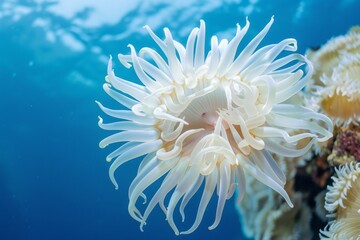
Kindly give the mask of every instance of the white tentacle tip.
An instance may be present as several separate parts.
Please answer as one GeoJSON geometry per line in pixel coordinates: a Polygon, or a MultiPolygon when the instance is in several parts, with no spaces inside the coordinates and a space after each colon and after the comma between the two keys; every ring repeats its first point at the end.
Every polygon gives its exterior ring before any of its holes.
{"type": "MultiPolygon", "coordinates": [[[[126,59],[127,56],[119,53],[118,56],[118,58],[121,63],[124,67],[128,69],[132,67],[132,66],[126,59]]],[[[130,43],[128,46],[129,48],[130,43]]]]}
{"type": "Polygon", "coordinates": [[[106,160],[107,162],[111,162],[113,158],[112,158],[108,156],[107,155],[106,160]]]}

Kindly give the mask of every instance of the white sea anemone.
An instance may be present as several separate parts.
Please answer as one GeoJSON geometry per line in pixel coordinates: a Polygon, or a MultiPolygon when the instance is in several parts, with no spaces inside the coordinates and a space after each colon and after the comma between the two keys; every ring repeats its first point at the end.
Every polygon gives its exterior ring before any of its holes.
{"type": "Polygon", "coordinates": [[[289,157],[295,157],[305,154],[315,141],[324,141],[332,136],[332,121],[325,116],[300,106],[282,103],[302,89],[311,75],[313,67],[304,56],[296,53],[286,55],[282,52],[293,52],[297,50],[296,39],[286,39],[278,43],[257,48],[273,23],[272,19],[257,36],[238,53],[239,44],[251,25],[247,19],[243,29],[238,24],[235,37],[230,41],[224,39],[219,42],[216,36],[211,37],[211,50],[205,55],[205,22],[200,20],[200,27],[192,30],[185,46],[174,40],[169,30],[164,28],[165,40],[161,40],[147,25],[145,28],[163,53],[158,53],[153,49],[145,47],[138,52],[130,45],[130,55],[119,54],[119,60],[127,68],[133,67],[142,85],[116,77],[113,71],[111,57],[108,64],[108,74],[104,89],[109,95],[129,110],[113,110],[98,104],[107,115],[121,120],[117,122],[105,124],[100,117],[99,125],[102,129],[119,131],[99,142],[101,149],[112,143],[127,142],[108,155],[107,161],[113,161],[109,171],[111,180],[118,189],[114,174],[116,169],[126,162],[146,154],[139,167],[138,172],[129,189],[129,214],[140,223],[141,229],[155,206],[159,204],[176,235],[180,233],[173,219],[174,210],[180,201],[179,211],[184,220],[184,208],[198,190],[203,189],[196,216],[192,226],[181,234],[191,233],[199,226],[212,195],[216,191],[218,198],[215,221],[208,229],[213,229],[219,224],[226,200],[231,198],[237,187],[239,202],[244,195],[245,181],[244,170],[282,195],[289,205],[293,206],[284,188],[286,178],[272,157],[271,153],[289,157]],[[146,199],[144,191],[158,179],[163,180],[158,190],[152,197],[143,214],[138,209],[136,204],[140,197],[146,199]],[[297,143],[305,138],[313,139],[305,146],[297,150],[297,143]],[[295,128],[301,130],[298,134],[293,134],[295,128]],[[165,198],[169,195],[169,201],[165,204],[165,198]]]}
{"type": "Polygon", "coordinates": [[[337,176],[333,178],[333,185],[328,187],[328,191],[325,197],[325,209],[329,212],[328,216],[331,220],[324,230],[320,231],[320,235],[321,239],[360,239],[360,162],[352,162],[336,169],[337,176]]]}

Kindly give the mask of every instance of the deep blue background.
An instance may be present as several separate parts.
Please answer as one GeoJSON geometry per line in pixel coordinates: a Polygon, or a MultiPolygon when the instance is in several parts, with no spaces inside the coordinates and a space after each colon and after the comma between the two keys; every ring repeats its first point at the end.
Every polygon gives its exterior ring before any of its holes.
{"type": "MultiPolygon", "coordinates": [[[[94,101],[99,100],[109,106],[118,107],[101,89],[106,72],[106,63],[108,55],[116,56],[117,52],[127,53],[126,44],[133,43],[137,49],[143,46],[156,47],[140,26],[150,24],[156,33],[162,37],[162,28],[168,26],[176,39],[184,44],[190,30],[198,25],[201,18],[207,23],[207,48],[211,35],[218,34],[223,37],[234,36],[236,23],[245,24],[245,15],[249,15],[251,25],[247,40],[251,39],[275,14],[275,22],[264,43],[273,43],[288,37],[295,37],[299,43],[299,52],[304,53],[306,48],[319,46],[332,36],[343,34],[353,25],[360,24],[360,1],[319,0],[287,1],[275,0],[225,1],[207,1],[184,0],[182,4],[177,1],[134,1],[131,9],[127,10],[127,1],[105,0],[101,14],[89,2],[72,0],[77,10],[75,14],[66,14],[67,8],[72,9],[72,1],[31,1],[1,0],[0,5],[0,206],[0,239],[29,239],[33,240],[52,239],[127,239],[217,239],[236,240],[243,239],[239,219],[232,200],[228,201],[220,224],[213,232],[206,229],[213,222],[215,201],[210,206],[200,227],[191,235],[175,237],[158,206],[150,217],[144,233],[140,232],[138,223],[131,218],[127,211],[127,189],[135,174],[139,161],[133,161],[116,172],[120,188],[116,191],[108,178],[108,163],[104,160],[110,149],[100,150],[97,143],[108,134],[97,127],[97,116],[101,113],[94,101]],[[123,16],[116,18],[117,12],[122,12],[123,16]],[[102,21],[112,16],[116,20],[102,21]],[[58,5],[62,11],[55,11],[58,5]]],[[[125,78],[132,79],[133,73],[124,69],[117,63],[115,72],[125,78]]],[[[192,219],[198,203],[193,203],[188,209],[188,220],[192,219]]],[[[190,223],[179,224],[179,229],[186,229],[190,223]]]]}

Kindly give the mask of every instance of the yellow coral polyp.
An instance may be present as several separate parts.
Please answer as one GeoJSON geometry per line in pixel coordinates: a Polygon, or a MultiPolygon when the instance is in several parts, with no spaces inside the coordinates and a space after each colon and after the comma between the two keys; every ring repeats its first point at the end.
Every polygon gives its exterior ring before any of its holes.
{"type": "Polygon", "coordinates": [[[351,99],[347,96],[336,94],[333,95],[323,99],[321,103],[321,106],[323,110],[328,116],[341,118],[346,120],[357,116],[360,116],[360,99],[356,99],[350,100],[351,99]]]}
{"type": "Polygon", "coordinates": [[[356,54],[360,53],[360,37],[359,26],[354,26],[356,27],[351,28],[347,34],[332,38],[318,50],[316,51],[311,50],[307,52],[309,59],[313,62],[314,66],[314,72],[313,77],[314,83],[318,85],[322,85],[321,79],[323,75],[324,76],[331,77],[334,70],[338,65],[342,58],[347,55],[352,54],[356,54]]]}
{"type": "Polygon", "coordinates": [[[331,219],[325,229],[320,231],[320,237],[322,240],[327,239],[360,239],[360,162],[352,162],[336,169],[337,176],[332,178],[334,182],[332,186],[328,186],[328,191],[325,198],[325,208],[329,213],[328,217],[331,219]]]}
{"type": "Polygon", "coordinates": [[[340,60],[338,66],[334,68],[332,76],[328,78],[325,74],[321,79],[324,86],[319,88],[318,91],[319,96],[318,103],[321,107],[323,112],[327,114],[333,120],[336,125],[345,127],[351,124],[359,125],[360,121],[360,52],[359,54],[347,55],[340,60]]]}

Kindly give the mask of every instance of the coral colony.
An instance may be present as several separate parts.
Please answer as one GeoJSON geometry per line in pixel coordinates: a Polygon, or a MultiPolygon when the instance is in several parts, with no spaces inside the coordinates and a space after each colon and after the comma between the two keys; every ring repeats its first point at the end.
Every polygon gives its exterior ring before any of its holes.
{"type": "Polygon", "coordinates": [[[309,239],[318,234],[324,239],[355,239],[360,236],[360,179],[359,151],[360,133],[358,126],[360,118],[360,36],[358,28],[353,28],[347,35],[332,39],[318,50],[308,50],[308,58],[296,53],[297,43],[295,39],[285,39],[273,44],[262,46],[261,42],[268,33],[275,19],[271,18],[268,24],[249,42],[241,41],[251,25],[247,18],[243,27],[238,24],[233,39],[218,39],[215,35],[208,41],[204,20],[190,32],[187,42],[183,44],[173,39],[169,29],[164,28],[164,37],[156,35],[148,26],[144,27],[156,44],[155,48],[145,47],[137,51],[134,45],[129,45],[130,55],[119,54],[118,59],[125,68],[133,68],[138,79],[125,80],[115,75],[110,57],[104,91],[120,104],[117,110],[107,108],[97,102],[103,111],[113,122],[105,123],[99,116],[99,127],[116,132],[100,142],[101,149],[111,144],[119,146],[105,158],[110,162],[109,177],[117,189],[115,171],[124,163],[140,157],[141,161],[137,173],[129,188],[129,214],[139,223],[142,231],[152,210],[158,205],[164,212],[168,223],[176,234],[190,234],[200,225],[211,198],[217,198],[214,223],[208,229],[215,229],[220,222],[225,203],[236,193],[237,199],[236,204],[242,219],[243,230],[250,237],[257,239],[309,239]],[[179,230],[173,215],[177,207],[184,222],[187,204],[197,206],[196,218],[189,229],[179,230]],[[145,209],[137,209],[140,198],[146,202],[145,209]],[[153,195],[147,188],[154,183],[157,189],[153,195]],[[206,53],[205,45],[210,45],[210,50],[206,53]],[[192,198],[199,194],[198,202],[192,198]]]}

